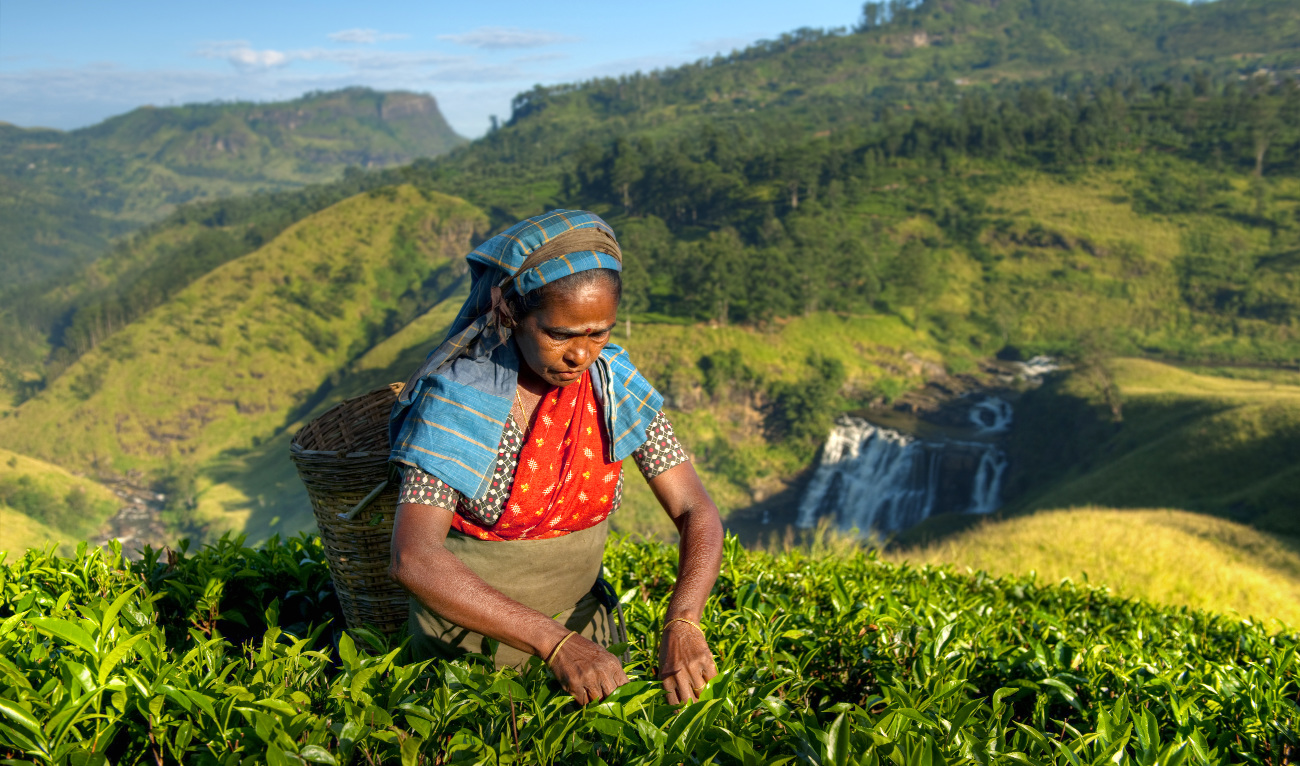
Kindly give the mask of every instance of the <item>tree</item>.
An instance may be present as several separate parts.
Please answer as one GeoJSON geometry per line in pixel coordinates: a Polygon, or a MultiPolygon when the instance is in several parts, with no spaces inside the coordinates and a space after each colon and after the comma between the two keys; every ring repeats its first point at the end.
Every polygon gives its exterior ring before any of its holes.
{"type": "Polygon", "coordinates": [[[860,32],[864,32],[876,28],[884,23],[886,19],[885,8],[885,2],[874,1],[865,3],[862,10],[862,17],[855,31],[860,32]]]}
{"type": "Polygon", "coordinates": [[[846,378],[844,364],[838,359],[813,353],[806,359],[809,369],[801,379],[795,382],[776,381],[768,388],[771,401],[767,417],[767,426],[771,435],[788,443],[805,454],[811,454],[828,433],[835,414],[841,405],[839,390],[846,378]]]}
{"type": "Polygon", "coordinates": [[[899,304],[912,307],[914,312],[913,327],[917,330],[921,329],[924,313],[931,303],[941,295],[945,285],[939,254],[931,248],[926,247],[920,240],[912,239],[906,243],[895,258],[890,271],[890,287],[895,293],[895,299],[899,304]]]}
{"type": "Polygon", "coordinates": [[[1257,179],[1264,176],[1265,158],[1270,146],[1281,128],[1279,98],[1274,97],[1266,88],[1259,88],[1251,97],[1247,111],[1254,154],[1254,174],[1257,179]]]}
{"type": "Polygon", "coordinates": [[[632,143],[620,138],[615,143],[609,171],[610,188],[620,196],[622,205],[625,211],[630,212],[632,207],[631,187],[645,176],[641,154],[632,143]]]}
{"type": "Polygon", "coordinates": [[[1123,422],[1123,400],[1122,393],[1110,365],[1110,360],[1115,354],[1115,341],[1110,335],[1099,332],[1090,332],[1079,338],[1073,351],[1068,355],[1074,367],[1074,374],[1085,386],[1090,393],[1095,396],[1109,412],[1113,423],[1123,422]]]}

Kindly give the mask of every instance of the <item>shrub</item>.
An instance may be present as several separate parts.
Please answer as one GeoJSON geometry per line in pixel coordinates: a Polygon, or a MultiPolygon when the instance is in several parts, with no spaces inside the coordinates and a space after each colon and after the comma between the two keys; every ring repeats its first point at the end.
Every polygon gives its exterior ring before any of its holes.
{"type": "Polygon", "coordinates": [[[841,409],[839,391],[847,376],[841,360],[814,353],[807,358],[809,371],[797,382],[777,381],[769,385],[770,404],[767,421],[768,430],[772,436],[788,443],[800,452],[811,454],[826,437],[835,413],[841,409]]]}
{"type": "Polygon", "coordinates": [[[1034,579],[955,575],[951,570],[890,565],[865,552],[836,557],[749,552],[728,538],[720,580],[703,616],[721,672],[693,704],[672,708],[650,677],[675,572],[674,547],[614,540],[606,554],[607,575],[625,602],[631,639],[630,683],[602,702],[578,710],[536,662],[524,672],[492,670],[474,656],[448,663],[405,663],[401,648],[365,630],[333,634],[337,613],[318,540],[301,537],[251,550],[228,538],[194,553],[146,551],[139,563],[83,545],[71,560],[32,551],[0,571],[0,758],[47,763],[343,763],[826,764],[1003,763],[1293,763],[1297,755],[1297,637],[1198,611],[1162,609],[1072,582],[1044,585],[1034,579]]]}
{"type": "Polygon", "coordinates": [[[760,376],[746,364],[740,351],[734,348],[701,357],[697,364],[703,375],[703,387],[708,396],[716,401],[720,395],[733,390],[748,393],[760,382],[760,376]]]}

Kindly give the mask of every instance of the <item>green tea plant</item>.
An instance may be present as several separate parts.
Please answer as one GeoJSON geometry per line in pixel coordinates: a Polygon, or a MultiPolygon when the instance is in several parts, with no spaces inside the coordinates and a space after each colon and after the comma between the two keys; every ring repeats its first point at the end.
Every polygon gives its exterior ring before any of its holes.
{"type": "Polygon", "coordinates": [[[34,550],[0,569],[0,756],[6,763],[149,764],[760,764],[1127,764],[1294,763],[1300,757],[1299,636],[1208,613],[1119,599],[1096,587],[893,565],[866,553],[837,556],[755,553],[728,539],[721,577],[704,619],[721,672],[691,705],[669,706],[653,676],[656,645],[675,571],[675,550],[663,544],[615,541],[606,554],[607,575],[621,594],[629,622],[632,681],[601,702],[579,709],[536,661],[522,671],[494,669],[479,656],[448,663],[407,662],[402,645],[367,630],[341,631],[319,540],[301,536],[252,549],[228,538],[196,551],[146,551],[142,561],[83,545],[72,559],[34,550]]]}

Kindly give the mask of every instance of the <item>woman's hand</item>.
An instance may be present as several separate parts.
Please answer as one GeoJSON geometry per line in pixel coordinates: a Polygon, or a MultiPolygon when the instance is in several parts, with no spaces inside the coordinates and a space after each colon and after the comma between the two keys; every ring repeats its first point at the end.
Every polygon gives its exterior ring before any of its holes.
{"type": "Polygon", "coordinates": [[[551,657],[550,666],[557,679],[580,706],[602,699],[619,687],[629,682],[619,658],[597,644],[579,635],[574,635],[566,641],[555,656],[551,657]]]}
{"type": "Polygon", "coordinates": [[[713,656],[702,631],[691,624],[678,621],[667,623],[661,641],[659,655],[659,678],[663,684],[669,704],[675,704],[695,700],[708,681],[718,674],[713,656]]]}

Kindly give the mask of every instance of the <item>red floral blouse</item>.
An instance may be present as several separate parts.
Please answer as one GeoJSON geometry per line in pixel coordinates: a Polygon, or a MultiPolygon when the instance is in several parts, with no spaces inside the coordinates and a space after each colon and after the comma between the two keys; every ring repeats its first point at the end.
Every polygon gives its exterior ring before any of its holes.
{"type": "MultiPolygon", "coordinates": [[[[484,497],[477,499],[467,498],[439,479],[413,466],[402,466],[403,479],[398,502],[431,505],[450,509],[473,527],[489,528],[498,522],[505,510],[514,482],[525,437],[512,414],[508,417],[499,447],[495,474],[484,497]]],[[[670,421],[660,411],[647,429],[647,441],[631,454],[632,458],[647,481],[688,460],[686,452],[676,437],[670,421]]],[[[610,515],[620,506],[623,487],[623,477],[620,471],[610,506],[610,515]]]]}

